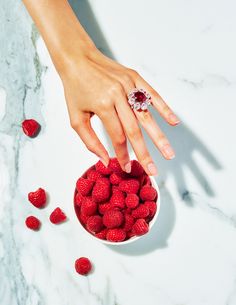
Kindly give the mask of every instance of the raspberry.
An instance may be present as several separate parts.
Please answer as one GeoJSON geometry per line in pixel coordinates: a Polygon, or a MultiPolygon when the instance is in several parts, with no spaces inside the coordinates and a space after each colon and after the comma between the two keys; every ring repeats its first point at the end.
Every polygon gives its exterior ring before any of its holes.
{"type": "Polygon", "coordinates": [[[145,207],[144,204],[139,205],[136,209],[133,210],[131,215],[135,218],[144,218],[148,216],[149,214],[149,209],[146,205],[145,207]]]}
{"type": "Polygon", "coordinates": [[[112,194],[116,193],[117,191],[119,194],[120,190],[119,187],[116,185],[112,185],[112,194]]]}
{"type": "Polygon", "coordinates": [[[80,207],[84,199],[84,195],[83,197],[80,193],[77,193],[75,197],[75,204],[80,207]]]}
{"type": "Polygon", "coordinates": [[[82,275],[86,275],[91,271],[92,267],[92,265],[89,259],[85,257],[81,257],[75,261],[75,268],[76,272],[82,275]]]}
{"type": "Polygon", "coordinates": [[[151,181],[149,176],[144,176],[144,179],[142,184],[143,186],[146,185],[151,186],[151,181]]]}
{"type": "Polygon", "coordinates": [[[119,227],[123,222],[124,221],[124,217],[122,213],[118,210],[109,210],[108,212],[107,210],[103,216],[103,223],[106,227],[110,229],[113,228],[119,227]]]}
{"type": "Polygon", "coordinates": [[[131,215],[127,214],[125,214],[125,219],[124,223],[123,228],[126,232],[130,231],[132,228],[134,223],[134,219],[131,215]]]}
{"type": "Polygon", "coordinates": [[[98,215],[93,215],[95,216],[90,216],[87,221],[87,229],[92,233],[97,233],[101,231],[103,227],[103,224],[102,217],[98,215]]]}
{"type": "Polygon", "coordinates": [[[97,205],[93,200],[92,198],[88,197],[87,196],[83,202],[82,201],[81,208],[81,214],[83,214],[89,216],[94,215],[96,213],[97,209],[97,205]]]}
{"type": "Polygon", "coordinates": [[[128,231],[126,234],[127,239],[129,239],[135,236],[135,233],[131,230],[132,231],[128,231]]]}
{"type": "Polygon", "coordinates": [[[100,239],[105,240],[106,238],[106,236],[108,229],[104,229],[98,233],[95,234],[96,237],[100,239]]]}
{"type": "Polygon", "coordinates": [[[93,189],[92,194],[92,198],[93,196],[94,201],[99,202],[106,201],[110,196],[110,184],[109,179],[105,178],[98,178],[96,182],[93,189]]]}
{"type": "Polygon", "coordinates": [[[139,197],[135,194],[128,194],[125,200],[125,203],[127,207],[132,209],[136,208],[139,204],[139,197]]]}
{"type": "Polygon", "coordinates": [[[109,229],[107,233],[106,238],[108,241],[115,242],[120,242],[124,241],[126,237],[126,233],[123,229],[117,228],[113,229],[109,229]]]}
{"type": "Polygon", "coordinates": [[[131,163],[131,171],[130,175],[132,175],[134,177],[138,177],[142,175],[143,175],[144,171],[144,170],[140,163],[136,160],[132,160],[131,163]]]}
{"type": "Polygon", "coordinates": [[[144,202],[144,206],[146,206],[149,210],[149,217],[152,218],[155,214],[157,209],[157,205],[155,201],[146,201],[144,202]]]}
{"type": "Polygon", "coordinates": [[[29,120],[24,120],[22,123],[22,127],[23,131],[27,136],[31,137],[35,137],[38,133],[40,129],[40,125],[36,120],[32,119],[27,119],[29,120]]]}
{"type": "Polygon", "coordinates": [[[120,182],[119,187],[120,190],[125,192],[127,193],[131,193],[136,194],[138,192],[139,188],[139,181],[138,181],[134,179],[126,179],[128,180],[124,180],[120,182]]]}
{"type": "Polygon", "coordinates": [[[113,207],[110,202],[104,202],[106,203],[101,203],[98,205],[98,209],[99,213],[103,215],[106,211],[113,209],[113,207]]]}
{"type": "Polygon", "coordinates": [[[28,199],[35,207],[39,208],[43,208],[45,206],[46,202],[46,193],[44,189],[40,188],[39,189],[33,192],[30,192],[28,195],[28,199]]]}
{"type": "Polygon", "coordinates": [[[39,230],[39,229],[41,225],[41,223],[38,218],[37,218],[33,216],[30,216],[26,218],[25,223],[28,228],[36,231],[39,230]]]}
{"type": "Polygon", "coordinates": [[[110,175],[111,173],[111,169],[108,167],[107,167],[99,160],[95,165],[96,172],[97,170],[100,174],[105,175],[110,175]]]}
{"type": "Polygon", "coordinates": [[[143,186],[140,191],[140,198],[144,201],[152,201],[157,197],[157,193],[156,189],[155,189],[151,186],[145,185],[147,186],[143,186]]]}
{"type": "Polygon", "coordinates": [[[122,176],[116,173],[113,173],[111,174],[109,179],[110,179],[111,184],[116,185],[118,185],[122,180],[122,176]]]}
{"type": "Polygon", "coordinates": [[[87,219],[91,216],[87,215],[80,213],[79,216],[80,221],[84,226],[87,222],[89,220],[87,219]]]}
{"type": "Polygon", "coordinates": [[[122,173],[123,171],[117,159],[118,158],[111,158],[108,166],[111,170],[112,172],[117,173],[122,173]]]}
{"type": "Polygon", "coordinates": [[[58,207],[51,213],[50,217],[50,221],[54,224],[58,224],[66,220],[67,217],[66,216],[62,210],[58,207]]]}
{"type": "Polygon", "coordinates": [[[89,194],[93,186],[94,182],[88,179],[82,177],[78,179],[76,183],[76,187],[79,193],[80,191],[81,195],[85,196],[89,194]]]}
{"type": "Polygon", "coordinates": [[[87,174],[87,178],[92,181],[95,182],[97,179],[102,177],[101,173],[100,173],[97,171],[93,169],[92,169],[88,171],[87,174]]]}
{"type": "Polygon", "coordinates": [[[138,219],[134,224],[132,229],[132,233],[133,233],[138,236],[144,235],[145,234],[149,231],[149,227],[145,220],[143,219],[138,219]]]}
{"type": "Polygon", "coordinates": [[[119,191],[116,192],[111,196],[110,201],[111,205],[115,208],[119,208],[123,209],[125,206],[125,197],[123,192],[122,191],[117,192],[119,191]]]}

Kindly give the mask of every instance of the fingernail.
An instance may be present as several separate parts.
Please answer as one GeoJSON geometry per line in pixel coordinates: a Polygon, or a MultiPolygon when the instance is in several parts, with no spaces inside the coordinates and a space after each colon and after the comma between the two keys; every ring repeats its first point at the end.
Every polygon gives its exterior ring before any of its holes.
{"type": "Polygon", "coordinates": [[[125,168],[125,172],[130,173],[131,171],[131,162],[129,162],[123,167],[125,168]]]}
{"type": "Polygon", "coordinates": [[[172,124],[176,124],[180,123],[180,121],[175,114],[170,114],[169,117],[169,119],[172,124]]]}
{"type": "Polygon", "coordinates": [[[175,156],[174,150],[172,148],[169,144],[166,144],[163,148],[164,153],[167,158],[169,159],[173,159],[175,156]]]}
{"type": "Polygon", "coordinates": [[[100,160],[104,165],[106,168],[108,165],[108,161],[102,158],[100,158],[100,160]]]}
{"type": "Polygon", "coordinates": [[[147,166],[148,169],[151,175],[157,175],[157,169],[154,163],[149,163],[147,166]]]}

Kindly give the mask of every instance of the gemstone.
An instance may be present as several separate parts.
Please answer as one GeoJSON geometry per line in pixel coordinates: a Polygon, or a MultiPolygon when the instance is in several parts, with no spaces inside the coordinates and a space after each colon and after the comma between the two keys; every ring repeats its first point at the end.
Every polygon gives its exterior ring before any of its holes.
{"type": "Polygon", "coordinates": [[[141,106],[142,111],[143,110],[147,110],[147,104],[146,103],[142,103],[141,106]]]}
{"type": "Polygon", "coordinates": [[[139,110],[141,105],[139,104],[141,103],[136,102],[133,106],[133,107],[135,110],[139,110]]]}
{"type": "Polygon", "coordinates": [[[134,93],[134,96],[138,102],[145,102],[146,100],[146,96],[143,92],[139,91],[138,91],[134,93]]]}

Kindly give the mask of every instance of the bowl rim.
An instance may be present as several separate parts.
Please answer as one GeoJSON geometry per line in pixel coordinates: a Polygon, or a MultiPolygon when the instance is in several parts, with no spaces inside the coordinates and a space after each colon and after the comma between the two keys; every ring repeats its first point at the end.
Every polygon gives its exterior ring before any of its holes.
{"type": "MultiPolygon", "coordinates": [[[[158,185],[154,177],[153,176],[149,176],[151,180],[152,184],[155,188],[157,191],[157,195],[158,193],[156,204],[157,202],[157,210],[153,218],[149,223],[149,230],[146,234],[139,236],[131,237],[130,239],[120,242],[113,242],[101,239],[97,237],[92,234],[87,230],[86,229],[81,222],[76,212],[76,206],[73,201],[73,203],[75,212],[77,220],[78,220],[79,224],[91,239],[96,240],[104,244],[108,245],[112,245],[117,246],[129,244],[143,238],[149,234],[157,219],[160,211],[161,200],[160,195],[160,190],[158,185]]],[[[85,174],[89,169],[82,175],[83,177],[85,174]]],[[[73,199],[74,198],[75,198],[76,189],[74,195],[73,199]]]]}

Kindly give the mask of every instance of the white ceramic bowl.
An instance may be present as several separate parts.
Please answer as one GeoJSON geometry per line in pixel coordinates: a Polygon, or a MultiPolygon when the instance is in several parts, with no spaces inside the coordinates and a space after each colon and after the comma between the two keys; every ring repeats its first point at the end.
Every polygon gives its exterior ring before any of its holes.
{"type": "Polygon", "coordinates": [[[88,231],[86,229],[80,221],[78,215],[77,217],[80,224],[83,229],[89,236],[89,237],[97,240],[104,244],[117,246],[122,245],[128,244],[136,241],[140,239],[141,238],[145,238],[149,233],[157,220],[159,214],[160,208],[160,201],[161,203],[160,197],[160,193],[159,188],[154,178],[152,177],[150,177],[152,184],[152,185],[157,191],[157,195],[158,193],[156,204],[157,202],[157,210],[153,218],[149,223],[149,232],[145,234],[144,235],[131,237],[130,239],[120,242],[111,242],[106,240],[100,239],[93,235],[88,231]]]}

